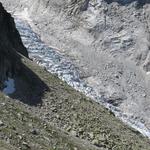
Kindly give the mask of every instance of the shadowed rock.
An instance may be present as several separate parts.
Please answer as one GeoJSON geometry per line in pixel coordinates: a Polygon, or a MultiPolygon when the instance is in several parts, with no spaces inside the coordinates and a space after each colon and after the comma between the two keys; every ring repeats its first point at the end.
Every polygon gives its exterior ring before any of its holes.
{"type": "Polygon", "coordinates": [[[129,4],[133,2],[137,2],[137,7],[140,7],[146,4],[146,3],[150,3],[150,1],[148,0],[104,0],[108,3],[116,2],[122,5],[124,5],[129,4]]]}
{"type": "Polygon", "coordinates": [[[16,92],[14,94],[10,95],[9,96],[22,101],[25,103],[32,105],[37,105],[38,103],[42,103],[41,98],[43,94],[48,88],[44,82],[31,70],[22,62],[22,57],[24,57],[28,58],[28,53],[22,42],[20,35],[16,28],[14,21],[14,20],[11,16],[4,8],[0,2],[0,88],[1,90],[4,86],[4,81],[8,79],[8,77],[15,79],[16,92]]]}
{"type": "Polygon", "coordinates": [[[19,34],[15,26],[14,20],[9,13],[7,13],[5,9],[3,7],[1,3],[0,4],[0,80],[1,82],[5,80],[8,76],[12,76],[18,71],[19,67],[19,57],[16,52],[18,52],[26,57],[28,57],[28,53],[26,49],[23,45],[19,34]]]}

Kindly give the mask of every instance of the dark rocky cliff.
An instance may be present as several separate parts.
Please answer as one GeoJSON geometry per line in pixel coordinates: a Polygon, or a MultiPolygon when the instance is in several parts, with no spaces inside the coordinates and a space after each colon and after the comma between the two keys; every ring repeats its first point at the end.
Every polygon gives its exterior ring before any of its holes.
{"type": "Polygon", "coordinates": [[[19,53],[25,56],[26,57],[28,57],[28,54],[26,48],[24,47],[20,37],[19,33],[16,28],[15,25],[14,20],[11,16],[4,8],[0,2],[0,82],[4,81],[9,75],[10,77],[13,76],[19,70],[20,66],[19,67],[20,56],[18,55],[19,53]]]}

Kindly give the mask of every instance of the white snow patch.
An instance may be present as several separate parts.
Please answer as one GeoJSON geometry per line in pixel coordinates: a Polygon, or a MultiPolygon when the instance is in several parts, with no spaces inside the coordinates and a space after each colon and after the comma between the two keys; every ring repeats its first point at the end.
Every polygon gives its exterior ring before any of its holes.
{"type": "Polygon", "coordinates": [[[148,75],[150,75],[150,72],[145,73],[148,75]]]}
{"type": "Polygon", "coordinates": [[[15,88],[15,84],[14,79],[10,78],[7,78],[9,79],[4,82],[4,83],[6,87],[3,89],[3,93],[7,94],[5,95],[12,94],[14,93],[16,89],[15,88]]]}
{"type": "Polygon", "coordinates": [[[17,12],[13,13],[14,12],[9,12],[18,18],[23,19],[31,23],[32,21],[30,18],[29,12],[28,8],[24,8],[24,10],[20,12],[21,11],[17,12]]]}

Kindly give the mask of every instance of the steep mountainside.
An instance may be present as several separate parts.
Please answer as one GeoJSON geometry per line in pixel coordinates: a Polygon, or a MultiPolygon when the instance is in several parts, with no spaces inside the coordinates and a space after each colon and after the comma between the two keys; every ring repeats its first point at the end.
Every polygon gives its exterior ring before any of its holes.
{"type": "MultiPolygon", "coordinates": [[[[13,19],[10,14],[5,11],[0,3],[0,71],[1,81],[0,85],[6,86],[4,82],[9,77],[14,79],[15,92],[6,96],[1,90],[0,95],[0,150],[15,150],[19,149],[24,150],[114,150],[150,150],[150,143],[149,139],[145,137],[135,130],[122,123],[119,119],[115,117],[113,113],[99,104],[95,102],[81,93],[75,90],[64,82],[60,80],[57,76],[50,73],[43,67],[38,66],[36,63],[28,59],[28,54],[26,49],[23,45],[19,34],[15,26],[13,19]]],[[[37,32],[43,26],[48,28],[51,24],[46,25],[47,23],[43,14],[49,14],[50,18],[46,20],[48,21],[54,14],[53,18],[57,13],[58,17],[54,21],[55,27],[54,31],[58,31],[57,33],[53,32],[54,38],[56,38],[55,34],[63,34],[64,30],[60,31],[60,30],[65,27],[55,23],[59,23],[62,22],[69,26],[65,26],[69,31],[72,30],[72,34],[78,30],[78,29],[83,30],[83,26],[80,28],[84,20],[80,18],[79,14],[88,11],[87,7],[88,1],[72,1],[70,4],[70,1],[43,1],[34,1],[27,3],[27,0],[23,0],[9,1],[5,0],[4,4],[8,6],[14,11],[23,9],[29,5],[32,12],[30,12],[34,17],[34,22],[37,27],[37,32]],[[69,19],[64,22],[64,18],[60,19],[61,10],[67,17],[70,13],[69,19]],[[73,28],[67,28],[71,25],[69,24],[71,18],[73,26],[75,22],[77,23],[73,28]],[[75,14],[69,12],[73,12],[74,4],[77,5],[77,10],[75,14]]],[[[77,47],[73,47],[72,51],[79,47],[84,49],[88,43],[86,43],[84,38],[82,39],[80,44],[75,42],[77,47]]],[[[43,31],[39,32],[46,39],[51,40],[50,32],[52,30],[47,30],[50,36],[48,39],[46,37],[45,27],[43,31]]],[[[67,40],[68,31],[64,35],[64,40],[67,40]]],[[[77,32],[74,37],[83,36],[77,32]]],[[[26,8],[22,15],[26,15],[26,8]]],[[[29,32],[29,38],[32,38],[30,34],[34,34],[29,32]]],[[[110,64],[110,71],[113,64],[110,64]]],[[[23,32],[27,32],[26,27],[23,32]]],[[[76,39],[71,39],[71,43],[76,39]]],[[[88,56],[90,53],[87,48],[88,56]]],[[[87,28],[85,27],[84,29],[85,33],[87,28]]],[[[60,45],[63,43],[60,39],[60,45]]],[[[39,44],[37,48],[41,48],[39,44]]],[[[114,78],[118,78],[117,74],[114,78]]],[[[66,43],[64,43],[64,49],[65,47],[66,43]]],[[[36,42],[39,41],[35,38],[36,42]]]]}
{"type": "MultiPolygon", "coordinates": [[[[21,66],[20,65],[20,56],[16,53],[18,52],[26,57],[28,57],[28,54],[26,49],[23,45],[19,34],[15,26],[14,20],[9,13],[6,12],[3,7],[1,3],[0,4],[0,41],[1,41],[0,44],[0,84],[9,77],[11,77],[15,74],[20,71],[21,66]]],[[[0,85],[1,86],[2,84],[0,85]]]]}
{"type": "Polygon", "coordinates": [[[32,1],[20,0],[13,2],[10,0],[4,1],[2,0],[7,8],[13,12],[11,13],[17,13],[22,12],[22,16],[28,13],[32,22],[32,27],[40,36],[43,41],[70,56],[75,65],[78,67],[81,72],[80,77],[86,81],[106,103],[108,103],[118,108],[121,112],[125,114],[126,118],[137,122],[144,123],[149,131],[150,125],[150,68],[150,4],[149,0],[80,0],[36,0],[32,1]]]}

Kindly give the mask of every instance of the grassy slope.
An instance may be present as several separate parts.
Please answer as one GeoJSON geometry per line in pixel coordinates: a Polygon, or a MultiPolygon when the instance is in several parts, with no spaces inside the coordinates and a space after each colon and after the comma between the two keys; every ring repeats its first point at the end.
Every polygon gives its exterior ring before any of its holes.
{"type": "Polygon", "coordinates": [[[18,147],[22,147],[22,149],[42,149],[46,150],[51,148],[54,149],[61,149],[65,150],[70,149],[75,149],[76,146],[79,150],[86,149],[96,149],[88,145],[88,143],[81,142],[76,138],[72,137],[76,136],[83,140],[84,139],[94,144],[99,147],[99,149],[129,150],[150,150],[150,144],[149,140],[143,137],[142,135],[130,128],[125,125],[111,114],[110,112],[95,102],[86,97],[82,94],[76,91],[61,81],[55,76],[50,74],[42,68],[33,63],[26,59],[22,62],[31,69],[41,80],[45,82],[50,89],[50,91],[45,93],[43,97],[43,106],[41,107],[24,106],[24,105],[15,101],[5,97],[1,93],[0,102],[0,120],[4,121],[4,126],[0,127],[0,135],[3,135],[4,139],[3,140],[10,142],[11,145],[18,147]],[[38,131],[37,135],[35,135],[30,131],[35,127],[38,131]],[[69,136],[66,132],[64,132],[57,128],[61,128],[74,136],[69,136]],[[45,118],[48,124],[44,123],[40,118],[45,118]],[[30,108],[27,113],[27,108],[30,108]],[[3,105],[4,102],[7,105],[3,105]]]}

